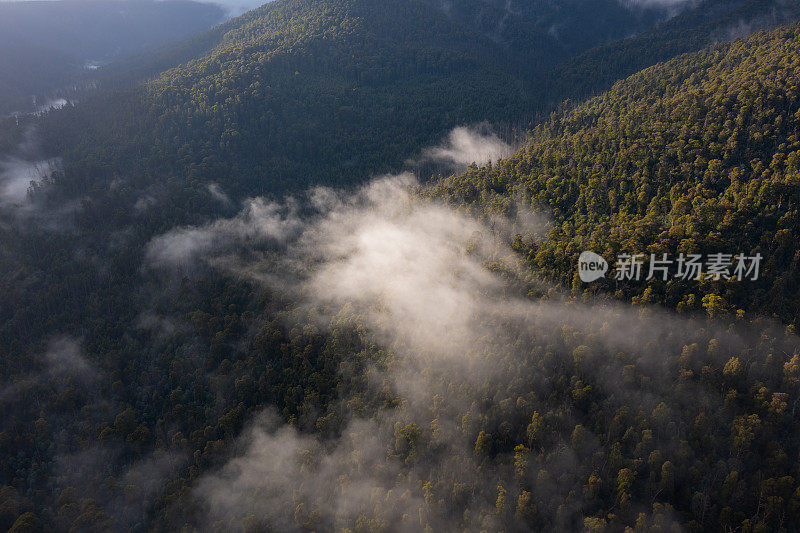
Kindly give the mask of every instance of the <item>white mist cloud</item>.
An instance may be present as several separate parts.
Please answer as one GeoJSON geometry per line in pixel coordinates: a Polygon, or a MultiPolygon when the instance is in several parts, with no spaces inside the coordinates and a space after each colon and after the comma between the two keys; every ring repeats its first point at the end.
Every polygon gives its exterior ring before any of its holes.
{"type": "Polygon", "coordinates": [[[146,193],[138,198],[134,205],[135,210],[140,213],[146,211],[157,204],[159,200],[154,194],[150,193],[146,193]]]}
{"type": "Polygon", "coordinates": [[[217,183],[210,183],[207,187],[208,192],[215,199],[221,203],[225,205],[231,205],[232,203],[229,196],[227,195],[217,183]]]}
{"type": "Polygon", "coordinates": [[[151,311],[144,311],[138,316],[135,323],[137,329],[150,331],[155,337],[162,340],[168,338],[173,335],[183,327],[183,324],[178,323],[173,318],[166,316],[157,314],[151,311]]]}
{"type": "MultiPolygon", "coordinates": [[[[292,198],[281,204],[260,198],[248,200],[245,210],[235,218],[216,221],[207,225],[177,228],[167,233],[154,238],[147,246],[146,257],[150,266],[162,268],[187,267],[212,254],[246,240],[261,242],[270,241],[281,242],[297,234],[306,223],[298,217],[298,205],[292,198]]],[[[515,149],[489,130],[488,126],[482,125],[474,128],[460,127],[453,129],[441,145],[424,150],[418,163],[426,161],[456,167],[475,163],[483,165],[511,155],[515,149]]],[[[308,192],[308,206],[319,213],[331,212],[334,206],[325,204],[332,201],[342,202],[336,193],[328,189],[320,188],[308,192]]],[[[377,182],[371,191],[361,191],[360,195],[393,194],[389,191],[397,188],[397,183],[390,185],[386,182],[377,182]]],[[[222,203],[230,205],[231,200],[218,184],[212,183],[207,186],[208,193],[222,203]]],[[[138,200],[135,206],[136,211],[143,211],[152,206],[157,200],[152,194],[147,194],[138,200]]],[[[409,174],[401,178],[407,181],[403,186],[409,186],[414,178],[409,174]]]]}
{"type": "Polygon", "coordinates": [[[30,225],[53,232],[67,232],[73,225],[72,215],[80,205],[80,200],[67,200],[54,198],[49,194],[52,175],[62,167],[61,158],[45,158],[42,153],[35,126],[25,128],[20,142],[8,152],[0,155],[0,210],[5,211],[20,222],[20,228],[30,225]]]}
{"type": "Polygon", "coordinates": [[[378,180],[366,186],[307,228],[294,252],[301,254],[302,263],[320,265],[307,281],[307,292],[320,299],[339,303],[356,302],[367,310],[373,310],[373,304],[381,301],[380,316],[375,316],[375,325],[388,324],[402,329],[397,334],[430,347],[441,342],[450,346],[455,338],[467,338],[472,316],[478,311],[478,303],[471,298],[469,288],[480,290],[496,289],[498,281],[479,261],[464,252],[470,243],[482,248],[487,244],[481,232],[487,229],[478,222],[439,204],[413,202],[409,190],[414,183],[409,175],[378,180]],[[453,334],[444,339],[438,332],[445,328],[453,334]]]}
{"type": "Polygon", "coordinates": [[[464,166],[475,163],[481,166],[509,156],[514,153],[514,147],[500,139],[496,134],[489,132],[484,128],[457,127],[451,131],[447,138],[441,145],[427,149],[423,153],[421,159],[425,161],[429,161],[458,166],[464,166]]]}
{"type": "Polygon", "coordinates": [[[48,111],[61,109],[71,103],[70,101],[64,98],[54,98],[46,100],[44,103],[36,106],[36,114],[41,115],[48,112],[48,111]]]}
{"type": "MultiPolygon", "coordinates": [[[[309,215],[294,219],[282,260],[271,277],[260,277],[246,260],[223,264],[223,268],[259,279],[313,307],[326,307],[334,314],[345,305],[367,317],[368,326],[385,346],[393,346],[397,354],[392,371],[377,378],[405,397],[404,407],[379,413],[369,419],[350,418],[341,437],[328,443],[298,433],[294,428],[280,424],[274,416],[264,415],[254,422],[241,438],[242,453],[198,481],[193,494],[206,514],[208,528],[240,528],[242,516],[250,516],[280,530],[296,530],[298,521],[310,528],[341,529],[352,525],[362,516],[377,516],[398,531],[417,531],[429,524],[440,530],[449,526],[443,516],[422,514],[425,496],[418,481],[431,469],[460,472],[460,480],[483,487],[469,505],[473,510],[493,503],[484,499],[497,480],[485,469],[479,477],[477,464],[465,465],[463,457],[470,456],[472,443],[459,432],[453,419],[440,419],[436,433],[438,453],[411,467],[393,453],[399,428],[414,422],[437,389],[436,376],[417,373],[418,366],[429,357],[445,365],[447,374],[469,382],[494,373],[482,362],[469,361],[491,333],[481,321],[496,306],[505,286],[501,278],[484,268],[486,259],[495,252],[496,231],[479,221],[438,202],[420,200],[412,191],[418,184],[410,174],[380,178],[351,193],[318,187],[307,194],[309,215]]],[[[244,212],[237,217],[207,226],[206,231],[243,223],[255,219],[244,212]]],[[[523,223],[542,219],[520,216],[523,223]]],[[[499,254],[492,256],[503,263],[499,254]]]]}
{"type": "Polygon", "coordinates": [[[151,241],[148,245],[146,254],[148,259],[156,266],[177,266],[186,265],[196,260],[196,256],[210,251],[221,235],[217,234],[213,228],[180,228],[158,237],[151,241]]]}
{"type": "Polygon", "coordinates": [[[41,356],[41,369],[37,372],[26,375],[0,388],[0,401],[15,401],[18,395],[45,383],[49,383],[57,387],[61,387],[70,382],[76,382],[86,386],[99,374],[98,370],[82,353],[80,340],[67,336],[59,336],[50,341],[46,350],[41,356]]]}
{"type": "Polygon", "coordinates": [[[166,268],[175,267],[191,267],[196,263],[208,258],[212,253],[243,242],[258,243],[268,241],[282,241],[295,233],[301,226],[296,203],[290,200],[283,204],[267,201],[259,197],[248,201],[245,208],[236,218],[219,220],[204,226],[178,228],[152,239],[147,245],[146,256],[150,266],[166,268]]]}
{"type": "Polygon", "coordinates": [[[48,349],[45,353],[44,358],[47,364],[47,371],[50,376],[56,378],[60,376],[77,376],[85,378],[92,378],[97,372],[96,368],[82,355],[80,342],[76,339],[69,337],[59,337],[50,342],[48,349]]]}
{"type": "Polygon", "coordinates": [[[401,462],[387,460],[385,432],[379,431],[376,422],[354,421],[332,448],[326,449],[314,438],[300,435],[293,427],[282,426],[274,415],[263,413],[241,439],[246,449],[245,453],[233,459],[218,471],[201,479],[195,490],[195,496],[206,505],[208,514],[216,520],[231,521],[234,528],[238,517],[254,514],[276,530],[289,531],[298,529],[297,522],[305,523],[307,528],[341,529],[354,522],[361,514],[374,513],[377,509],[396,531],[414,531],[419,529],[418,512],[423,500],[412,485],[401,479],[401,462]]]}
{"type": "Polygon", "coordinates": [[[58,169],[59,163],[58,159],[31,161],[15,158],[8,158],[0,162],[0,207],[4,208],[25,206],[29,203],[27,193],[32,183],[39,183],[58,169]]]}

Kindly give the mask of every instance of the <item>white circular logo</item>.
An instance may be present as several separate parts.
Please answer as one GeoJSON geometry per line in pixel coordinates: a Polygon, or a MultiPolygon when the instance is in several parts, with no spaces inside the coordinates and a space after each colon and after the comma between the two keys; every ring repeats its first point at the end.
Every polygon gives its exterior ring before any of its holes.
{"type": "Polygon", "coordinates": [[[587,284],[603,277],[608,270],[608,264],[604,258],[593,252],[589,251],[585,251],[580,254],[578,262],[578,270],[580,279],[587,284]]]}

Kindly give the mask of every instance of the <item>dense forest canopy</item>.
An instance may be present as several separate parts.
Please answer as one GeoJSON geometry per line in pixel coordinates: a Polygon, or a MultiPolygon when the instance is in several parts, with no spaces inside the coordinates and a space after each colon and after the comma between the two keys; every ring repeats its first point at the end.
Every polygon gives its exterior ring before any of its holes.
{"type": "Polygon", "coordinates": [[[786,26],[741,40],[726,30],[740,21],[765,28],[797,17],[795,4],[777,1],[687,3],[679,13],[614,1],[278,0],[177,44],[121,62],[98,74],[101,87],[77,103],[42,115],[0,118],[0,420],[0,527],[16,531],[277,530],[689,530],[794,531],[800,521],[798,275],[800,25],[786,26]],[[594,250],[612,263],[619,253],[744,253],[764,256],[759,280],[579,281],[576,264],[583,250],[594,250]],[[649,65],[584,104],[569,103],[538,120],[564,98],[579,98],[649,65]],[[441,176],[414,178],[408,169],[432,168],[441,176]]]}

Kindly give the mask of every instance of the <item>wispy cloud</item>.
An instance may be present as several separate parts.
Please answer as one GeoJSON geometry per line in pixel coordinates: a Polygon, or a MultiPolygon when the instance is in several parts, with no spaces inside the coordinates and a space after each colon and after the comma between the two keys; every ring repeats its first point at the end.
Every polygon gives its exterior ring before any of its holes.
{"type": "Polygon", "coordinates": [[[59,387],[76,382],[86,386],[99,375],[98,369],[82,354],[80,340],[67,336],[59,336],[50,341],[46,350],[41,356],[39,362],[40,370],[16,378],[13,382],[0,386],[0,401],[14,401],[18,399],[18,395],[46,383],[59,387]]]}
{"type": "Polygon", "coordinates": [[[221,203],[225,205],[231,205],[232,203],[230,198],[217,183],[210,183],[207,187],[208,192],[215,199],[221,203]]]}
{"type": "Polygon", "coordinates": [[[446,140],[437,146],[424,150],[420,158],[421,161],[428,161],[457,166],[464,166],[474,163],[482,166],[513,154],[515,148],[510,144],[505,142],[485,126],[479,127],[457,127],[450,132],[446,140]]]}
{"type": "Polygon", "coordinates": [[[190,268],[198,263],[204,262],[215,253],[247,241],[253,244],[268,241],[281,241],[293,235],[301,228],[302,224],[298,217],[296,201],[288,200],[281,204],[258,198],[247,201],[244,210],[234,218],[219,220],[204,226],[178,228],[152,239],[147,247],[146,254],[149,265],[158,268],[171,268],[175,267],[190,268]]]}
{"type": "Polygon", "coordinates": [[[16,158],[8,158],[0,161],[0,208],[25,207],[29,206],[28,192],[32,183],[40,184],[44,178],[48,177],[59,167],[59,161],[55,159],[29,161],[16,158]]]}

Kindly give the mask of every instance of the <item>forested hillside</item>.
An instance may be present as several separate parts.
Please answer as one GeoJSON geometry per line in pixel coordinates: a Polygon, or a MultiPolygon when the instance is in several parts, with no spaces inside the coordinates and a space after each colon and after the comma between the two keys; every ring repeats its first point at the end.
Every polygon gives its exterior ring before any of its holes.
{"type": "Polygon", "coordinates": [[[561,283],[575,283],[573,290],[610,291],[642,303],[663,303],[671,308],[685,311],[706,309],[710,314],[763,313],[794,323],[800,314],[798,303],[798,168],[800,120],[797,25],[774,33],[762,33],[746,41],[716,46],[703,53],[683,56],[662,66],[653,67],[615,85],[610,91],[563,116],[557,115],[534,131],[535,143],[493,169],[477,169],[437,185],[449,196],[501,207],[518,194],[531,198],[533,206],[553,218],[555,225],[548,240],[523,246],[532,266],[561,283]],[[588,288],[581,285],[574,268],[579,252],[592,249],[613,261],[619,253],[710,253],[721,251],[750,255],[761,253],[765,260],[760,281],[748,284],[708,280],[697,283],[675,280],[632,284],[607,281],[588,288]]]}
{"type": "MultiPolygon", "coordinates": [[[[526,89],[532,79],[562,59],[591,46],[653,24],[659,17],[658,10],[630,11],[612,0],[602,2],[608,23],[600,33],[583,31],[596,7],[592,2],[576,1],[560,9],[546,1],[513,13],[504,2],[456,2],[445,9],[434,1],[279,0],[248,13],[193,41],[189,48],[172,47],[152,61],[159,65],[196,58],[163,74],[142,87],[90,101],[52,117],[44,129],[47,149],[79,164],[89,152],[137,179],[154,167],[176,179],[198,181],[221,178],[240,195],[302,188],[309,184],[358,182],[377,171],[396,169],[419,148],[432,143],[454,126],[489,120],[524,131],[535,115],[532,93],[526,89]],[[572,33],[569,40],[559,40],[549,31],[557,19],[572,33]]],[[[136,66],[142,73],[151,68],[145,60],[136,66]]]]}
{"type": "MultiPolygon", "coordinates": [[[[135,69],[74,107],[0,122],[0,225],[0,525],[16,531],[368,531],[685,530],[795,531],[800,520],[798,278],[799,102],[800,29],[797,25],[708,48],[646,69],[585,104],[555,114],[532,130],[526,148],[503,161],[420,184],[406,174],[369,180],[434,154],[453,156],[451,127],[487,120],[507,125],[509,134],[532,123],[543,104],[535,78],[588,47],[652,26],[665,12],[624,8],[615,2],[579,2],[530,2],[525,8],[501,1],[278,0],[190,40],[126,64],[135,69]],[[611,264],[618,253],[760,253],[765,258],[759,281],[579,282],[576,259],[583,249],[602,253],[611,264]],[[24,191],[26,171],[56,168],[24,191]],[[600,32],[586,27],[602,15],[610,19],[600,32]]],[[[612,52],[599,85],[646,57],[627,64],[612,52]]],[[[508,148],[498,137],[477,135],[467,141],[492,145],[493,155],[508,148]]],[[[703,32],[690,34],[673,52],[700,49],[703,32]]],[[[600,70],[590,61],[583,76],[590,80],[600,70]]],[[[665,23],[675,30],[692,11],[665,23]]]]}
{"type": "Polygon", "coordinates": [[[501,0],[369,2],[358,0],[282,0],[273,2],[185,42],[114,66],[98,75],[103,86],[121,88],[49,117],[42,130],[46,153],[63,157],[82,174],[93,158],[141,183],[154,168],[171,180],[190,181],[225,180],[236,196],[301,189],[310,184],[360,183],[371,173],[395,170],[455,126],[488,120],[510,133],[521,133],[563,99],[599,92],[614,81],[657,62],[748,31],[746,27],[770,26],[800,16],[796,4],[775,0],[734,3],[708,0],[655,27],[669,12],[656,7],[631,7],[616,0],[509,3],[501,0]],[[152,82],[126,89],[138,76],[155,76],[152,82]]]}

